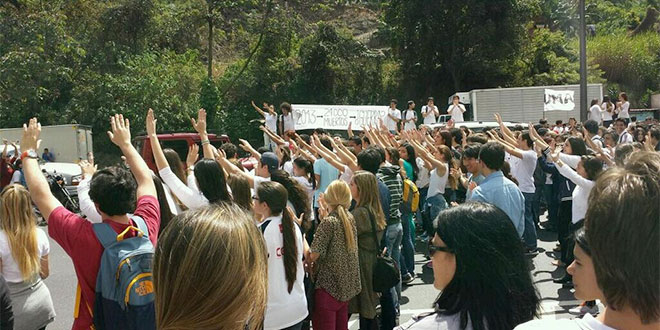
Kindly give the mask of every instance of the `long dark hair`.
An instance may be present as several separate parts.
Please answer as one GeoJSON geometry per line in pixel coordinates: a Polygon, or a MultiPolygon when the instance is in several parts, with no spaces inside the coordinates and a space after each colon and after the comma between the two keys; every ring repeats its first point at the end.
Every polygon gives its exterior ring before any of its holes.
{"type": "Polygon", "coordinates": [[[159,233],[162,233],[167,226],[174,215],[171,211],[166,195],[167,193],[164,188],[162,180],[156,175],[152,174],[152,178],[154,182],[156,190],[158,203],[160,208],[160,222],[159,233]]]}
{"type": "Polygon", "coordinates": [[[587,154],[587,148],[585,143],[583,139],[576,137],[571,137],[567,139],[566,143],[569,143],[571,147],[571,154],[574,155],[582,156],[587,154]]]}
{"type": "Polygon", "coordinates": [[[287,205],[288,194],[286,188],[278,182],[269,181],[260,184],[257,188],[256,194],[259,201],[267,204],[270,209],[272,215],[277,215],[282,214],[283,256],[283,261],[285,269],[285,275],[288,285],[288,292],[290,293],[296,280],[297,264],[297,244],[295,228],[293,217],[286,207],[287,205]]]}
{"type": "Polygon", "coordinates": [[[199,189],[208,200],[211,203],[231,202],[231,196],[227,189],[227,185],[223,170],[222,169],[217,162],[211,159],[202,159],[196,163],[194,170],[195,175],[199,189]]]}
{"type": "Polygon", "coordinates": [[[464,330],[470,320],[474,330],[497,329],[512,329],[519,324],[537,317],[540,299],[533,283],[521,241],[509,217],[500,209],[490,204],[471,202],[447,209],[440,213],[437,219],[436,233],[445,243],[456,259],[456,269],[453,278],[440,294],[435,302],[436,311],[440,314],[451,315],[460,314],[460,328],[464,330]]]}
{"type": "Polygon", "coordinates": [[[416,154],[413,146],[408,143],[404,143],[400,146],[406,149],[407,156],[409,156],[405,160],[412,166],[413,170],[413,182],[416,182],[418,177],[419,169],[417,165],[416,158],[416,154]]]}
{"type": "Polygon", "coordinates": [[[312,162],[308,160],[301,157],[297,158],[295,158],[293,162],[298,167],[302,169],[308,174],[309,174],[309,181],[312,186],[312,189],[316,189],[316,179],[314,173],[313,166],[312,162]]]}
{"type": "Polygon", "coordinates": [[[175,175],[184,183],[186,183],[186,174],[185,167],[177,152],[170,148],[163,149],[163,153],[170,168],[175,175]]]}
{"type": "Polygon", "coordinates": [[[581,157],[581,161],[587,175],[587,180],[595,181],[603,170],[603,161],[591,155],[586,155],[581,157]]]}
{"type": "Polygon", "coordinates": [[[303,221],[301,225],[305,233],[311,226],[311,202],[307,193],[302,185],[294,179],[284,170],[275,170],[271,172],[271,181],[277,182],[281,184],[286,188],[288,195],[288,201],[294,206],[297,218],[303,213],[303,221]]]}

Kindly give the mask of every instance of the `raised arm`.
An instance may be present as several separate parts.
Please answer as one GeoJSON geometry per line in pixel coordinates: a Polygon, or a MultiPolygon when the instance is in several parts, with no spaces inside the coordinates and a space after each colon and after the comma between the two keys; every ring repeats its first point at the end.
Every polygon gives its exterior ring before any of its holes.
{"type": "Polygon", "coordinates": [[[505,149],[507,153],[518,158],[522,158],[522,150],[510,144],[506,141],[501,138],[496,134],[492,133],[494,132],[489,131],[488,133],[494,140],[502,145],[505,149]]]}
{"type": "Polygon", "coordinates": [[[230,174],[239,175],[245,177],[249,183],[250,187],[254,187],[254,178],[251,174],[246,173],[239,168],[233,164],[226,158],[226,153],[222,150],[214,150],[214,156],[216,161],[223,169],[227,174],[232,175],[230,174]]]}
{"type": "Polygon", "coordinates": [[[438,160],[427,150],[423,146],[419,145],[416,141],[410,141],[411,144],[419,155],[434,168],[435,168],[439,176],[443,176],[447,170],[447,168],[444,163],[438,160]]]}
{"type": "Polygon", "coordinates": [[[349,138],[353,137],[354,135],[352,129],[352,122],[349,122],[347,129],[347,133],[349,138]]]}
{"type": "Polygon", "coordinates": [[[83,179],[77,187],[80,211],[87,219],[89,221],[93,223],[102,223],[102,216],[97,212],[95,205],[89,195],[90,183],[91,179],[97,168],[93,163],[83,160],[78,164],[80,167],[83,175],[83,179]]]}
{"type": "Polygon", "coordinates": [[[169,166],[166,159],[161,147],[159,141],[156,131],[156,121],[153,110],[150,108],[148,111],[145,121],[147,134],[150,141],[152,152],[157,168],[159,171],[169,166]]]}
{"type": "Polygon", "coordinates": [[[337,151],[337,155],[343,163],[347,165],[354,172],[360,169],[357,164],[357,157],[352,153],[348,150],[346,148],[341,142],[337,143],[337,141],[332,140],[333,146],[337,151]]]}
{"type": "Polygon", "coordinates": [[[499,125],[505,141],[516,146],[517,142],[513,134],[509,128],[504,125],[503,121],[500,114],[496,112],[495,117],[495,118],[499,125]]]}
{"type": "Polygon", "coordinates": [[[119,114],[112,117],[110,122],[112,131],[108,131],[108,135],[113,143],[119,147],[125,157],[130,169],[134,176],[137,183],[137,197],[148,196],[152,196],[156,197],[156,190],[154,182],[152,178],[152,173],[143,159],[131,143],[130,123],[128,119],[124,119],[123,115],[119,114]]]}
{"type": "Polygon", "coordinates": [[[245,151],[251,154],[255,159],[260,160],[261,158],[261,154],[254,149],[248,141],[243,139],[239,139],[239,147],[240,147],[245,151]]]}
{"type": "Polygon", "coordinates": [[[194,128],[198,133],[200,138],[203,151],[204,158],[210,159],[214,159],[213,148],[208,138],[207,127],[207,114],[205,109],[199,109],[198,116],[197,120],[191,117],[191,122],[194,128]]]}
{"type": "Polygon", "coordinates": [[[265,112],[254,103],[254,101],[251,101],[251,104],[252,106],[260,115],[265,116],[265,112]]]}
{"type": "Polygon", "coordinates": [[[271,131],[269,128],[262,125],[258,127],[261,130],[269,136],[269,138],[279,146],[280,145],[285,145],[285,141],[277,134],[271,131]]]}
{"type": "MultiPolygon", "coordinates": [[[[27,157],[23,157],[23,171],[30,195],[32,199],[37,206],[43,217],[47,222],[52,211],[56,208],[63,205],[52,195],[48,182],[40,170],[37,158],[27,157]]],[[[36,118],[32,118],[27,125],[23,124],[23,135],[21,141],[21,150],[25,153],[32,150],[36,153],[39,143],[38,143],[41,130],[41,125],[38,123],[36,118]]]]}

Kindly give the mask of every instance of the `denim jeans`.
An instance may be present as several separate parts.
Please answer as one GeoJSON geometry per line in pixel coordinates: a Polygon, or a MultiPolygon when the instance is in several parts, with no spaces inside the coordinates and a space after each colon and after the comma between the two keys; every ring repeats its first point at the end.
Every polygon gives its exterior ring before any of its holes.
{"type": "Polygon", "coordinates": [[[401,219],[403,231],[402,238],[402,244],[403,246],[400,259],[401,269],[401,274],[402,276],[408,273],[414,274],[414,253],[415,253],[412,236],[411,230],[415,230],[412,223],[412,213],[402,210],[402,214],[401,219]]]}
{"type": "MultiPolygon", "coordinates": [[[[388,253],[395,262],[400,270],[401,269],[400,260],[400,256],[401,252],[400,248],[403,236],[403,229],[401,223],[397,223],[386,226],[386,240],[385,240],[388,253]]],[[[396,293],[393,298],[395,307],[398,307],[398,301],[400,297],[401,293],[401,282],[400,280],[396,287],[396,293]]]]}
{"type": "Polygon", "coordinates": [[[427,197],[426,202],[426,209],[429,215],[430,220],[432,225],[435,229],[435,223],[436,219],[440,212],[449,207],[443,195],[439,193],[431,197],[427,197]]]}
{"type": "Polygon", "coordinates": [[[424,205],[425,205],[428,192],[428,185],[427,187],[419,188],[420,197],[418,209],[416,213],[416,217],[417,225],[421,226],[421,228],[425,228],[424,226],[422,213],[425,212],[424,205]]]}
{"type": "Polygon", "coordinates": [[[523,238],[525,245],[528,249],[537,249],[537,238],[535,225],[534,218],[534,214],[533,207],[536,193],[523,193],[524,198],[525,202],[524,229],[523,238]]]}

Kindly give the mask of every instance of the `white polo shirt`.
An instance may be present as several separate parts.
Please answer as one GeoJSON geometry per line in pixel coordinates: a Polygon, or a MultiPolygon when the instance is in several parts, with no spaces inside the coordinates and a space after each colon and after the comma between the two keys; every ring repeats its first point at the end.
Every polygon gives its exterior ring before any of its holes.
{"type": "MultiPolygon", "coordinates": [[[[397,122],[388,116],[386,116],[385,120],[385,124],[388,130],[392,131],[396,131],[397,129],[397,122]]],[[[401,111],[397,109],[394,109],[388,108],[388,114],[398,119],[401,119],[401,111]]]]}
{"type": "Polygon", "coordinates": [[[447,112],[451,115],[451,117],[454,121],[455,122],[463,122],[464,120],[463,113],[466,111],[465,106],[459,103],[458,105],[451,104],[448,108],[447,112]]]}
{"type": "MultiPolygon", "coordinates": [[[[415,110],[405,110],[403,113],[403,119],[406,120],[416,118],[416,115],[415,110]]],[[[416,127],[416,120],[412,120],[414,121],[406,122],[404,125],[404,130],[414,130],[416,127]]]]}
{"type": "Polygon", "coordinates": [[[421,108],[421,113],[424,114],[428,111],[433,113],[429,115],[425,117],[424,116],[423,124],[427,125],[434,124],[435,124],[437,120],[435,114],[438,110],[437,106],[434,105],[432,108],[426,105],[421,108]]]}

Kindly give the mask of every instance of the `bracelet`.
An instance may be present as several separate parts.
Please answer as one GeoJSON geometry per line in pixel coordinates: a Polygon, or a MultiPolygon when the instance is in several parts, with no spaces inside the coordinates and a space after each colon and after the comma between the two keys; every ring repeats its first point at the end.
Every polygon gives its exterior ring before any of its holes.
{"type": "Polygon", "coordinates": [[[210,142],[207,138],[206,140],[202,140],[201,143],[202,146],[209,144],[210,144],[210,142]]]}

